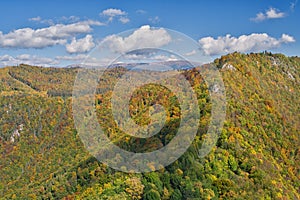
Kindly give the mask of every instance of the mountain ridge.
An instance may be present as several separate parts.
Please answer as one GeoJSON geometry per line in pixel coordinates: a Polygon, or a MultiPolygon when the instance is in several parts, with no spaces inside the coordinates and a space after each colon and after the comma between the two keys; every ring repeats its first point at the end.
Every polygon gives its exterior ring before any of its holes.
{"type": "MultiPolygon", "coordinates": [[[[300,94],[300,58],[265,52],[261,53],[240,54],[236,52],[217,59],[213,62],[222,74],[227,96],[227,116],[219,140],[209,155],[203,158],[198,157],[197,150],[203,140],[211,116],[210,99],[208,90],[197,68],[180,71],[191,84],[197,94],[201,116],[198,133],[191,147],[179,160],[162,170],[150,173],[136,174],[118,172],[99,162],[86,151],[78,135],[72,119],[72,89],[78,68],[46,68],[23,65],[16,67],[0,68],[1,111],[0,126],[0,148],[1,152],[0,175],[0,199],[25,199],[29,198],[46,199],[202,199],[299,199],[300,187],[300,141],[299,137],[300,123],[300,104],[298,95],[300,94]],[[22,123],[24,127],[19,131],[20,136],[15,138],[14,142],[10,141],[11,135],[22,123]],[[26,83],[34,92],[20,83],[26,83]]],[[[144,148],[155,149],[168,142],[176,133],[179,118],[178,103],[166,89],[148,85],[148,91],[154,92],[137,91],[132,99],[132,106],[144,110],[160,95],[159,102],[167,108],[168,122],[160,135],[145,141],[123,136],[121,140],[116,140],[120,137],[108,110],[109,90],[102,95],[96,93],[96,105],[99,122],[106,128],[116,129],[110,133],[111,139],[117,141],[120,146],[131,151],[144,148]],[[145,107],[138,104],[142,99],[145,103],[145,107]],[[168,98],[175,100],[169,103],[168,98]]],[[[109,70],[106,77],[109,83],[115,83],[118,77],[129,69],[109,70]]],[[[131,112],[134,120],[139,123],[148,120],[142,112],[131,112]]]]}

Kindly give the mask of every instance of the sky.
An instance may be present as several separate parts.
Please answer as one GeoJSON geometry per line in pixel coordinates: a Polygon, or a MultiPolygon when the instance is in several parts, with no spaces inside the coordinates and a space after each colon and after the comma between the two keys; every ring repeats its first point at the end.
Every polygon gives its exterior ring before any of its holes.
{"type": "Polygon", "coordinates": [[[261,52],[266,50],[276,53],[281,53],[291,56],[300,56],[300,10],[298,0],[212,0],[208,1],[176,0],[133,0],[129,1],[119,0],[67,0],[63,1],[57,0],[12,0],[8,1],[0,1],[0,67],[18,65],[22,63],[43,66],[58,66],[62,67],[83,62],[92,51],[105,41],[112,51],[121,53],[138,48],[147,47],[160,48],[175,41],[168,29],[183,34],[195,42],[199,47],[187,52],[180,52],[186,56],[191,56],[200,50],[205,56],[213,58],[236,51],[245,53],[254,52],[261,52]],[[134,30],[125,34],[118,34],[128,30],[134,30]]]}

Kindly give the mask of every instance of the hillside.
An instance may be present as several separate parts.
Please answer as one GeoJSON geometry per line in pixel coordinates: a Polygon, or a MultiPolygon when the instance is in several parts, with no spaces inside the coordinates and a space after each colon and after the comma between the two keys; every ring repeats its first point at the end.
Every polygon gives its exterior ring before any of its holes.
{"type": "MultiPolygon", "coordinates": [[[[180,71],[190,83],[197,94],[201,116],[200,123],[196,138],[190,148],[180,159],[164,169],[154,172],[138,174],[119,172],[99,162],[86,151],[75,128],[72,113],[72,88],[78,68],[45,68],[26,65],[2,68],[0,70],[0,199],[155,199],[300,199],[300,92],[300,58],[265,52],[247,54],[233,53],[214,60],[215,65],[221,70],[226,90],[227,104],[227,114],[223,129],[217,144],[209,154],[203,158],[198,157],[198,150],[202,143],[210,120],[211,106],[208,89],[201,76],[195,68],[180,71]]],[[[144,90],[135,92],[131,101],[130,115],[139,124],[147,124],[149,120],[145,114],[155,100],[166,107],[167,113],[167,123],[158,135],[145,139],[138,139],[121,134],[116,125],[110,111],[111,88],[106,88],[99,84],[97,90],[103,92],[96,95],[96,104],[98,120],[109,132],[110,139],[119,146],[130,151],[142,152],[155,150],[168,143],[177,132],[181,114],[177,98],[166,88],[148,84],[144,90]]],[[[105,74],[105,81],[113,83],[128,70],[122,67],[115,67],[105,74]]]]}

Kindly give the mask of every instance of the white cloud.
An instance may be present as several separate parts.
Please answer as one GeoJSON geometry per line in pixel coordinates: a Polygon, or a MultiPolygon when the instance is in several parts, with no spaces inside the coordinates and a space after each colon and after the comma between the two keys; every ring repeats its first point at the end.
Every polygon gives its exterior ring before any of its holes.
{"type": "Polygon", "coordinates": [[[77,16],[73,16],[73,15],[68,17],[64,16],[59,19],[59,21],[70,23],[72,23],[80,21],[80,18],[77,16]]]}
{"type": "Polygon", "coordinates": [[[282,18],[286,15],[285,14],[284,12],[280,12],[280,11],[274,8],[270,8],[266,13],[266,15],[267,19],[271,19],[282,18]]]}
{"type": "Polygon", "coordinates": [[[277,48],[284,43],[288,43],[295,42],[295,39],[293,37],[286,34],[282,34],[281,38],[277,39],[272,37],[265,33],[255,33],[248,35],[242,35],[237,38],[230,35],[226,35],[225,37],[219,37],[215,39],[211,37],[206,37],[199,40],[200,45],[205,54],[210,55],[220,55],[236,51],[241,52],[259,51],[277,48]]]}
{"type": "Polygon", "coordinates": [[[107,9],[103,11],[102,12],[103,15],[112,17],[120,15],[124,15],[127,13],[119,9],[110,8],[108,9],[107,9]]]}
{"type": "Polygon", "coordinates": [[[257,14],[255,18],[251,18],[252,21],[254,21],[258,22],[263,21],[269,19],[273,19],[282,18],[286,16],[287,15],[283,12],[281,12],[277,9],[275,8],[271,8],[264,13],[261,12],[257,14]]]}
{"type": "Polygon", "coordinates": [[[39,16],[31,18],[30,17],[29,21],[41,21],[43,19],[39,16]]]}
{"type": "Polygon", "coordinates": [[[153,60],[165,62],[166,60],[166,62],[171,61],[178,61],[179,59],[174,55],[157,55],[155,56],[151,58],[149,58],[153,60]]]}
{"type": "Polygon", "coordinates": [[[46,66],[55,65],[59,64],[60,63],[56,60],[51,58],[43,57],[36,56],[36,55],[23,54],[15,57],[8,55],[6,55],[0,56],[0,66],[12,66],[21,64],[38,65],[46,66]]]}
{"type": "Polygon", "coordinates": [[[57,56],[54,58],[45,57],[41,57],[36,55],[24,54],[23,54],[15,56],[7,55],[0,56],[0,67],[9,66],[16,66],[20,64],[25,64],[37,66],[42,66],[46,67],[53,66],[57,66],[61,64],[61,63],[65,61],[69,61],[77,63],[80,63],[84,61],[88,58],[88,56],[84,54],[77,54],[73,56],[57,56]]]}
{"type": "Polygon", "coordinates": [[[73,24],[84,24],[92,26],[94,25],[95,26],[102,26],[106,24],[101,22],[100,21],[88,19],[89,20],[81,21],[73,24]]]}
{"type": "Polygon", "coordinates": [[[30,60],[32,57],[31,55],[27,54],[20,54],[22,55],[18,55],[16,58],[16,59],[26,61],[30,60]]]}
{"type": "Polygon", "coordinates": [[[252,21],[256,21],[257,22],[262,21],[266,19],[266,16],[262,13],[261,12],[257,14],[255,18],[251,18],[252,21]]]}
{"type": "Polygon", "coordinates": [[[197,53],[196,50],[192,50],[192,51],[185,53],[185,56],[191,56],[196,54],[197,53]]]}
{"type": "Polygon", "coordinates": [[[13,57],[8,55],[3,55],[1,56],[0,57],[0,62],[5,62],[13,60],[13,57]]]}
{"type": "Polygon", "coordinates": [[[175,61],[179,59],[180,58],[175,56],[175,55],[167,53],[166,52],[155,49],[139,49],[128,52],[124,56],[122,62],[144,62],[145,60],[150,61],[160,62],[165,61],[175,61]]]}
{"type": "Polygon", "coordinates": [[[148,25],[144,25],[138,29],[133,32],[132,34],[127,37],[121,37],[117,35],[111,35],[106,37],[103,41],[104,44],[108,46],[108,48],[114,52],[125,52],[140,48],[158,48],[171,42],[171,37],[167,32],[165,29],[161,28],[157,29],[153,29],[148,25]]]}
{"type": "Polygon", "coordinates": [[[59,37],[55,38],[49,37],[48,33],[50,33],[50,29],[42,29],[34,30],[30,28],[24,28],[22,29],[14,30],[14,31],[7,33],[9,34],[4,34],[0,31],[0,47],[17,48],[41,48],[49,46],[51,46],[59,44],[63,44],[66,42],[65,37],[59,37]],[[43,31],[46,35],[43,35],[43,31]]]}
{"type": "Polygon", "coordinates": [[[140,14],[144,14],[148,13],[144,10],[140,9],[135,11],[137,12],[135,13],[140,14]]]}
{"type": "Polygon", "coordinates": [[[111,8],[104,10],[99,14],[105,17],[108,17],[108,22],[112,22],[114,19],[115,18],[117,17],[120,22],[124,24],[128,23],[130,21],[128,17],[127,18],[127,14],[126,12],[119,9],[114,8],[111,8]]]}
{"type": "Polygon", "coordinates": [[[37,22],[42,24],[53,25],[63,23],[73,23],[78,22],[80,21],[80,17],[76,16],[72,16],[74,15],[70,16],[64,16],[56,18],[50,19],[43,19],[39,16],[27,19],[30,21],[32,21],[37,22]]]}
{"type": "Polygon", "coordinates": [[[83,54],[78,54],[74,56],[56,56],[55,59],[61,61],[61,60],[68,61],[82,61],[86,59],[87,57],[87,55],[83,54]]]}
{"type": "Polygon", "coordinates": [[[157,16],[153,17],[155,18],[151,18],[147,19],[150,20],[148,21],[154,24],[156,24],[160,22],[160,18],[157,16]]]}
{"type": "Polygon", "coordinates": [[[281,41],[285,43],[288,43],[295,42],[295,39],[293,37],[286,34],[282,34],[281,41]]]}
{"type": "Polygon", "coordinates": [[[131,20],[129,18],[125,17],[120,17],[119,20],[121,23],[125,24],[129,22],[131,20]]]}
{"type": "Polygon", "coordinates": [[[45,24],[53,26],[53,25],[58,24],[60,23],[56,23],[55,24],[54,19],[41,19],[40,21],[36,21],[42,24],[45,24]]]}
{"type": "Polygon", "coordinates": [[[76,40],[76,38],[73,38],[71,43],[66,45],[66,49],[68,53],[82,53],[90,51],[94,46],[95,48],[95,44],[93,40],[93,36],[91,35],[85,35],[87,36],[81,39],[76,40]]]}
{"type": "Polygon", "coordinates": [[[44,28],[39,29],[25,28],[15,30],[8,33],[4,35],[0,30],[0,47],[7,48],[42,48],[57,45],[61,45],[66,43],[68,38],[81,34],[88,33],[92,31],[92,25],[97,26],[104,25],[100,22],[91,20],[86,20],[88,21],[83,21],[71,24],[58,24],[44,28]]]}

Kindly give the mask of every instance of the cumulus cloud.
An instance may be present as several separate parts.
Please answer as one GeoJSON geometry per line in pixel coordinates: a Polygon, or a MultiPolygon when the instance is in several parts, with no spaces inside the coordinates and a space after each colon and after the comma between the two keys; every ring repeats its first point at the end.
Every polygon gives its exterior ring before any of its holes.
{"type": "Polygon", "coordinates": [[[130,35],[126,37],[121,37],[117,35],[111,35],[106,37],[103,41],[103,42],[108,48],[114,52],[122,53],[125,52],[140,48],[158,48],[167,44],[171,41],[171,37],[165,29],[161,28],[157,29],[152,29],[149,25],[145,25],[136,30],[130,35]]]}
{"type": "Polygon", "coordinates": [[[4,34],[0,31],[0,47],[13,48],[41,48],[49,46],[51,46],[59,44],[63,44],[66,42],[65,37],[59,37],[55,38],[49,37],[48,33],[47,33],[49,29],[42,29],[34,30],[30,28],[24,28],[22,29],[14,30],[14,31],[7,33],[9,34],[4,34]],[[46,35],[43,35],[43,31],[46,35]]]}
{"type": "Polygon", "coordinates": [[[206,37],[199,40],[200,45],[205,54],[210,55],[219,55],[236,51],[241,52],[259,51],[272,49],[277,48],[282,44],[295,42],[295,39],[293,37],[286,34],[282,34],[281,38],[277,39],[272,37],[265,33],[254,33],[249,35],[242,35],[238,37],[232,37],[231,35],[227,35],[224,37],[219,37],[215,39],[212,37],[206,37]]]}
{"type": "Polygon", "coordinates": [[[68,53],[82,53],[90,51],[94,46],[95,48],[95,44],[93,40],[93,36],[91,35],[86,35],[84,38],[80,39],[73,38],[71,43],[66,45],[66,49],[68,53]]]}
{"type": "Polygon", "coordinates": [[[56,65],[60,63],[56,60],[51,58],[44,57],[40,57],[35,55],[23,54],[22,54],[14,57],[9,55],[6,55],[0,56],[0,66],[10,66],[22,64],[37,65],[47,66],[52,65],[56,65]]]}
{"type": "Polygon", "coordinates": [[[92,26],[98,26],[103,24],[101,22],[90,20],[86,20],[88,21],[83,21],[71,24],[58,24],[44,28],[37,29],[27,28],[18,29],[10,32],[6,34],[0,31],[0,47],[9,48],[42,48],[66,43],[68,38],[73,37],[80,34],[88,33],[92,31],[92,26]]]}
{"type": "Polygon", "coordinates": [[[273,19],[282,18],[286,16],[287,15],[283,12],[281,12],[277,9],[275,8],[271,8],[264,13],[261,12],[257,14],[255,18],[251,18],[252,21],[254,21],[258,22],[263,21],[269,19],[273,19]]]}
{"type": "Polygon", "coordinates": [[[127,13],[119,9],[110,8],[108,9],[107,9],[103,11],[102,12],[103,15],[112,17],[120,15],[124,15],[127,13]]]}
{"type": "Polygon", "coordinates": [[[115,18],[117,17],[120,22],[124,24],[128,23],[130,21],[128,17],[127,18],[127,14],[126,12],[119,9],[114,8],[111,8],[104,10],[99,14],[105,17],[108,17],[108,22],[112,22],[114,19],[115,18]]]}
{"type": "Polygon", "coordinates": [[[295,42],[295,39],[293,37],[286,34],[282,34],[281,41],[285,43],[288,43],[295,42]]]}

